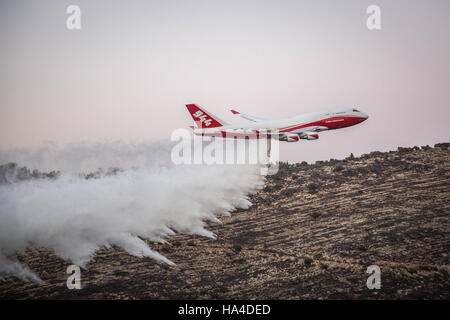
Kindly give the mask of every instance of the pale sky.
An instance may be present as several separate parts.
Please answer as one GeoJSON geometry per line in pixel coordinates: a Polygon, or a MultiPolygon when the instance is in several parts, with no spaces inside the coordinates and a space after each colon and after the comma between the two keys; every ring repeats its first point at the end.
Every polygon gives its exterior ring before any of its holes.
{"type": "Polygon", "coordinates": [[[88,1],[40,1],[2,0],[0,4],[0,150],[12,147],[34,147],[48,141],[64,144],[81,141],[118,140],[130,141],[168,139],[174,129],[193,125],[184,105],[188,103],[197,103],[229,123],[246,122],[230,113],[231,107],[242,112],[265,118],[277,118],[336,108],[357,108],[371,116],[366,122],[354,127],[321,133],[320,140],[281,144],[281,159],[292,161],[310,161],[344,157],[352,152],[356,155],[376,150],[390,150],[402,146],[426,145],[450,140],[449,118],[450,78],[450,4],[449,0],[417,1],[381,1],[375,0],[331,1],[188,1],[88,1]],[[81,7],[81,30],[67,30],[66,25],[66,9],[71,3],[81,7]],[[381,30],[370,31],[366,26],[366,8],[373,3],[381,8],[381,30]]]}

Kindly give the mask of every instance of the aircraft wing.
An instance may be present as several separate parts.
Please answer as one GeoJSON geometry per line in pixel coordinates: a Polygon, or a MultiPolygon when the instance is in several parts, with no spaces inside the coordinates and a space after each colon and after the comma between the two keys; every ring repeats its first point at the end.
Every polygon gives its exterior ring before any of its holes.
{"type": "Polygon", "coordinates": [[[252,115],[243,114],[234,110],[231,110],[232,113],[240,116],[241,117],[250,121],[257,122],[263,121],[267,120],[267,119],[251,116],[252,115]]]}

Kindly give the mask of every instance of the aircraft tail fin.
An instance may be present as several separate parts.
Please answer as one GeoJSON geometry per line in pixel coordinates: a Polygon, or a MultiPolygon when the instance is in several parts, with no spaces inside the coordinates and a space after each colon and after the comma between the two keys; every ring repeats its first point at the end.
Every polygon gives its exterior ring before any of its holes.
{"type": "Polygon", "coordinates": [[[219,118],[208,112],[206,110],[199,106],[195,104],[187,104],[186,106],[198,128],[211,128],[220,127],[228,124],[219,118]]]}

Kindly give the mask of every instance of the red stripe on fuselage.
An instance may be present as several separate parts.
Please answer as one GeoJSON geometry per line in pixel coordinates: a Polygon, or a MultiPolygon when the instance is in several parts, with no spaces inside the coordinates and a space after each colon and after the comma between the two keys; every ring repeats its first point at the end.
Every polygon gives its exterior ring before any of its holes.
{"type": "Polygon", "coordinates": [[[352,126],[357,124],[367,119],[362,117],[345,116],[340,117],[333,117],[317,121],[302,125],[296,126],[279,131],[282,132],[289,132],[304,128],[306,127],[315,126],[327,127],[330,130],[335,129],[352,126]]]}

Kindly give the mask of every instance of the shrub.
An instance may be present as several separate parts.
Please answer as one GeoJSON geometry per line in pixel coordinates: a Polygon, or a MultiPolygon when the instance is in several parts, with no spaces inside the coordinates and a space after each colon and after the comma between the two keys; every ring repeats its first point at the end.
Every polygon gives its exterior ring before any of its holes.
{"type": "Polygon", "coordinates": [[[318,189],[318,185],[314,183],[308,183],[306,187],[308,192],[311,194],[312,194],[316,193],[318,189]]]}
{"type": "Polygon", "coordinates": [[[450,147],[450,143],[438,143],[433,146],[436,148],[440,148],[445,150],[449,148],[450,147]]]}
{"type": "Polygon", "coordinates": [[[315,254],[313,257],[315,260],[318,260],[322,258],[322,254],[320,253],[315,254]]]}
{"type": "Polygon", "coordinates": [[[234,245],[233,243],[233,250],[237,253],[241,252],[242,248],[242,245],[240,244],[235,243],[234,245]]]}
{"type": "Polygon", "coordinates": [[[289,168],[289,163],[286,161],[287,162],[279,161],[278,164],[279,168],[289,168]]]}
{"type": "Polygon", "coordinates": [[[315,211],[314,211],[309,215],[314,219],[316,219],[320,217],[321,215],[319,212],[315,211]]]}
{"type": "Polygon", "coordinates": [[[401,147],[399,146],[397,150],[399,153],[404,153],[409,151],[413,149],[411,148],[405,147],[401,147]]]}

